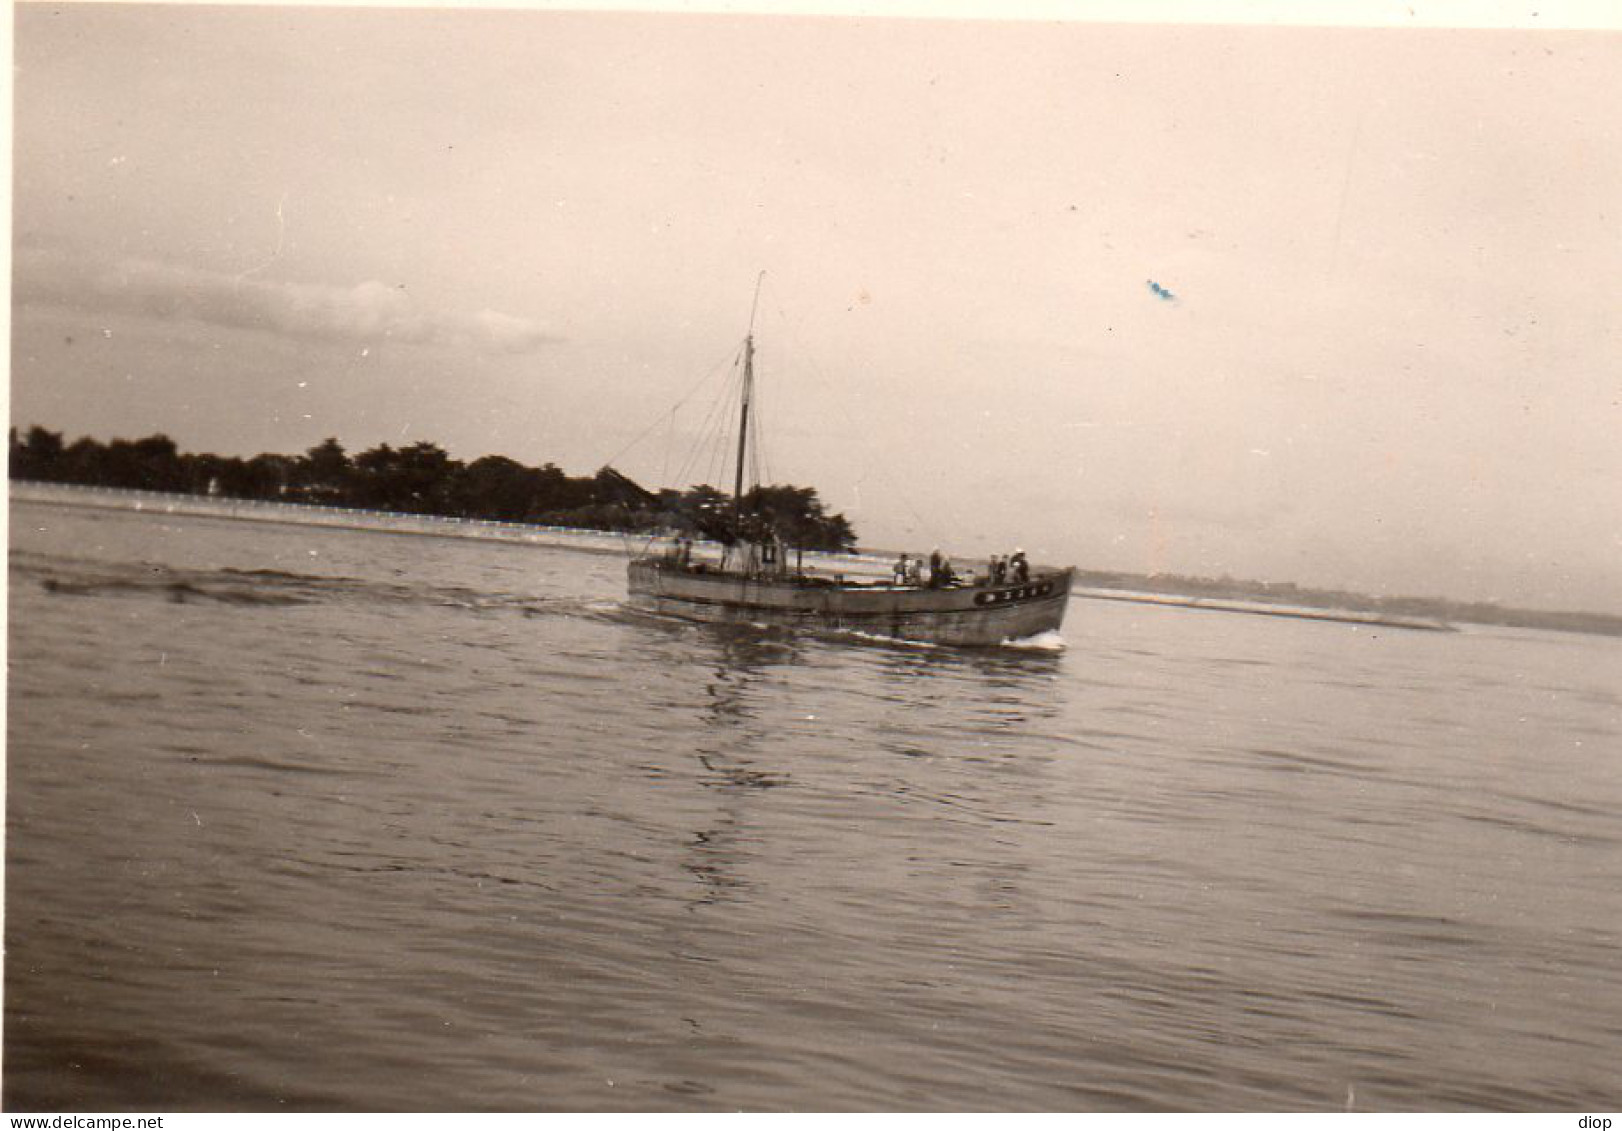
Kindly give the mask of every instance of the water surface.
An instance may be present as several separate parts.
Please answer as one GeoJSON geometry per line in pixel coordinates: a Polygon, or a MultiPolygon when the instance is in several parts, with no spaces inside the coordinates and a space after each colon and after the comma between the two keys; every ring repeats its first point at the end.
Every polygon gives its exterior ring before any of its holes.
{"type": "Polygon", "coordinates": [[[7,1108],[937,1109],[1614,1109],[1622,1012],[1622,641],[1495,628],[1438,634],[1087,601],[1073,603],[1063,651],[959,651],[801,638],[662,622],[624,610],[623,559],[565,550],[22,504],[12,510],[4,1097],[7,1108]]]}

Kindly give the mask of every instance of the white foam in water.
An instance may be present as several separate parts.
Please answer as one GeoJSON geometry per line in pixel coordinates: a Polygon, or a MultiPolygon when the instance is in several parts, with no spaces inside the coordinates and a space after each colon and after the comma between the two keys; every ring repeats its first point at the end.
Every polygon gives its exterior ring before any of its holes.
{"type": "MultiPolygon", "coordinates": [[[[1064,650],[1067,646],[1061,634],[1053,629],[1028,637],[1003,641],[998,647],[1035,651],[1056,652],[1064,650]]],[[[833,630],[832,635],[844,636],[856,639],[910,648],[929,649],[942,647],[937,642],[923,641],[853,629],[833,630]]]]}
{"type": "Polygon", "coordinates": [[[933,642],[913,640],[895,636],[873,633],[852,629],[837,630],[836,634],[863,640],[891,645],[916,648],[935,648],[939,646],[933,642]]]}
{"type": "Polygon", "coordinates": [[[1058,630],[1049,630],[1029,637],[1005,641],[1002,647],[1031,650],[1057,652],[1065,649],[1066,643],[1058,630]]]}

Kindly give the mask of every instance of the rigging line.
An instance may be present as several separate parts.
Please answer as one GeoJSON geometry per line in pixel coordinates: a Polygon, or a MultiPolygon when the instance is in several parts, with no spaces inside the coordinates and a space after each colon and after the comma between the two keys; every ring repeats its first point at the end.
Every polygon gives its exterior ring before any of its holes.
{"type": "Polygon", "coordinates": [[[679,489],[681,484],[687,480],[700,452],[705,450],[708,443],[707,437],[711,428],[719,397],[719,393],[717,399],[712,402],[695,431],[693,443],[688,449],[674,477],[667,481],[679,489]]]}
{"type": "MultiPolygon", "coordinates": [[[[674,442],[675,415],[681,404],[677,404],[670,413],[664,461],[661,471],[661,486],[670,486],[669,468],[670,452],[674,442]]],[[[728,356],[724,355],[706,373],[700,384],[706,383],[715,373],[726,365],[728,356]]],[[[700,423],[696,435],[700,441],[715,409],[713,403],[700,423]]],[[[689,450],[687,458],[678,473],[678,478],[684,477],[693,460],[693,450],[689,450]]],[[[736,351],[730,351],[735,366],[742,347],[740,343],[736,351]]],[[[682,403],[696,393],[699,386],[695,386],[682,403]]],[[[724,384],[718,394],[726,389],[724,384]]]]}
{"type": "MultiPolygon", "coordinates": [[[[769,485],[772,475],[772,463],[769,442],[773,435],[775,416],[768,416],[767,410],[776,404],[769,395],[762,397],[762,384],[757,381],[755,388],[755,423],[754,468],[757,485],[769,485]]],[[[767,381],[766,388],[768,393],[776,392],[779,387],[767,381]]]]}
{"type": "Polygon", "coordinates": [[[755,429],[756,441],[753,454],[753,468],[757,485],[769,485],[771,460],[768,445],[770,431],[764,410],[771,401],[762,401],[758,394],[760,389],[757,383],[757,407],[755,415],[755,429]]]}
{"type": "Polygon", "coordinates": [[[742,389],[740,382],[735,394],[728,397],[724,412],[719,419],[718,426],[719,440],[712,451],[713,471],[713,482],[719,490],[725,484],[726,466],[730,458],[733,436],[732,421],[737,414],[734,406],[741,407],[742,389]]]}
{"type": "Polygon", "coordinates": [[[681,478],[687,479],[689,471],[698,471],[700,456],[708,456],[708,462],[702,466],[706,469],[706,485],[713,485],[724,468],[727,435],[725,426],[730,414],[732,389],[728,384],[713,403],[698,441],[681,471],[681,478]]]}
{"type": "MultiPolygon", "coordinates": [[[[732,402],[732,385],[729,381],[718,393],[700,430],[697,442],[681,472],[684,479],[689,469],[696,469],[697,460],[702,453],[708,455],[712,466],[725,451],[725,427],[730,418],[730,410],[732,402]]],[[[735,367],[741,359],[741,355],[734,362],[735,367]]],[[[714,473],[709,478],[716,478],[714,473]]]]}
{"type": "MultiPolygon", "coordinates": [[[[729,348],[729,352],[708,368],[702,376],[671,409],[671,418],[707,382],[726,364],[728,359],[735,351],[729,348]]],[[[608,467],[612,465],[644,439],[666,419],[662,415],[607,462],[608,467]]]]}
{"type": "MultiPolygon", "coordinates": [[[[677,480],[683,480],[693,468],[700,454],[706,452],[711,441],[709,438],[711,431],[719,427],[720,422],[725,419],[723,414],[725,404],[729,403],[730,383],[723,383],[718,390],[696,432],[694,446],[690,449],[677,474],[677,480]]],[[[741,345],[739,351],[733,358],[733,365],[737,366],[741,353],[741,345]]]]}
{"type": "Polygon", "coordinates": [[[668,474],[671,449],[673,445],[675,421],[677,408],[673,407],[670,412],[667,419],[666,438],[662,454],[659,483],[662,486],[668,482],[668,474]]]}
{"type": "MultiPolygon", "coordinates": [[[[746,490],[752,490],[761,486],[760,461],[758,443],[750,453],[748,477],[746,481],[746,490]]],[[[758,436],[758,418],[756,430],[758,436]]]]}
{"type": "MultiPolygon", "coordinates": [[[[661,535],[657,529],[647,535],[637,556],[646,556],[649,549],[655,541],[659,539],[661,535]]],[[[625,536],[628,544],[630,540],[630,531],[625,536]]]]}
{"type": "MultiPolygon", "coordinates": [[[[900,487],[900,480],[892,474],[887,490],[897,498],[917,522],[921,533],[927,535],[929,540],[938,543],[940,539],[940,532],[936,525],[927,521],[920,515],[908,496],[900,487]]],[[[841,400],[837,398],[830,398],[850,427],[850,433],[856,437],[871,465],[875,461],[873,448],[841,400]]],[[[830,383],[813,355],[802,347],[806,362],[814,372],[821,388],[830,388],[830,383]]]]}
{"type": "Polygon", "coordinates": [[[763,482],[761,471],[764,459],[766,434],[763,397],[761,395],[761,385],[758,378],[753,388],[752,405],[752,434],[753,442],[750,447],[749,473],[753,478],[753,486],[760,486],[763,482]]]}
{"type": "Polygon", "coordinates": [[[772,479],[771,462],[765,439],[768,431],[764,415],[758,409],[755,415],[756,423],[755,431],[756,437],[752,462],[756,485],[769,485],[772,479]]]}
{"type": "MultiPolygon", "coordinates": [[[[752,390],[752,443],[750,449],[750,471],[756,487],[769,485],[771,470],[771,461],[768,449],[772,430],[768,420],[768,407],[774,403],[768,394],[777,390],[769,381],[764,383],[759,380],[759,370],[774,371],[773,365],[769,362],[757,368],[757,379],[752,390]]],[[[763,357],[770,359],[777,355],[776,346],[769,348],[758,348],[756,354],[757,360],[763,357]]]]}
{"type": "Polygon", "coordinates": [[[769,484],[776,480],[773,464],[774,447],[766,442],[767,438],[773,434],[776,418],[774,414],[769,423],[763,417],[759,430],[762,441],[759,446],[758,453],[762,478],[761,482],[769,484]]]}
{"type": "Polygon", "coordinates": [[[769,485],[769,475],[770,463],[768,444],[770,433],[767,423],[767,417],[764,410],[770,402],[768,398],[763,399],[760,394],[761,386],[757,379],[754,391],[753,433],[755,441],[751,453],[751,470],[757,487],[769,485]]]}

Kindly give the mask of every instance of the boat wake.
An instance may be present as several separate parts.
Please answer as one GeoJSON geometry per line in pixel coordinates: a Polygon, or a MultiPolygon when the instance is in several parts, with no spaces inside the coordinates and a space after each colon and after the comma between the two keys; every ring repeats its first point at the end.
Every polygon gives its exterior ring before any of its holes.
{"type": "Polygon", "coordinates": [[[1049,630],[1029,637],[1004,642],[1002,647],[1029,651],[1056,652],[1063,651],[1067,645],[1061,634],[1056,630],[1049,630]]]}
{"type": "MultiPolygon", "coordinates": [[[[953,646],[936,642],[916,640],[856,630],[829,631],[826,635],[902,648],[925,650],[955,650],[953,646]]],[[[1058,631],[1050,630],[1028,637],[1004,641],[994,648],[999,649],[1045,653],[1060,653],[1066,648],[1066,642],[1058,631]]],[[[972,651],[984,651],[983,646],[963,646],[972,651]]]]}
{"type": "Polygon", "coordinates": [[[903,648],[933,650],[942,646],[933,642],[915,640],[851,629],[852,630],[831,630],[827,635],[903,648]]]}
{"type": "Polygon", "coordinates": [[[117,597],[158,599],[177,604],[247,606],[271,609],[331,605],[404,605],[437,607],[484,615],[515,614],[527,617],[576,616],[603,617],[618,608],[612,603],[525,594],[489,592],[462,586],[402,584],[342,576],[304,574],[271,569],[188,569],[155,564],[125,565],[62,557],[13,553],[12,562],[13,580],[35,580],[46,592],[59,597],[117,597]]]}

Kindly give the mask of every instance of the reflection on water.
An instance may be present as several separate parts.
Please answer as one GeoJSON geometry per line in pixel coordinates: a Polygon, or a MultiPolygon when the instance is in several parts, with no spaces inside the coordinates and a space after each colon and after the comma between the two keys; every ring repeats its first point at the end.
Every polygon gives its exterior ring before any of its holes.
{"type": "Polygon", "coordinates": [[[1602,1108],[1615,1089],[1622,787],[1609,754],[1622,734],[1622,657],[1615,641],[1514,632],[1379,635],[1343,626],[1078,602],[1061,651],[940,649],[682,624],[626,611],[621,560],[529,548],[18,506],[12,555],[4,1102],[14,1108],[969,1109],[1380,1109],[1602,1108]]]}
{"type": "Polygon", "coordinates": [[[711,675],[704,685],[702,714],[706,727],[693,755],[704,771],[699,783],[718,796],[718,811],[713,821],[695,832],[691,842],[693,861],[685,866],[706,888],[697,905],[744,897],[747,883],[740,875],[738,860],[747,839],[760,834],[746,821],[752,792],[789,784],[787,773],[760,765],[760,756],[771,749],[770,737],[751,704],[758,685],[764,681],[768,667],[796,663],[799,659],[793,643],[767,638],[753,631],[707,626],[699,630],[698,651],[716,650],[711,675]]]}

